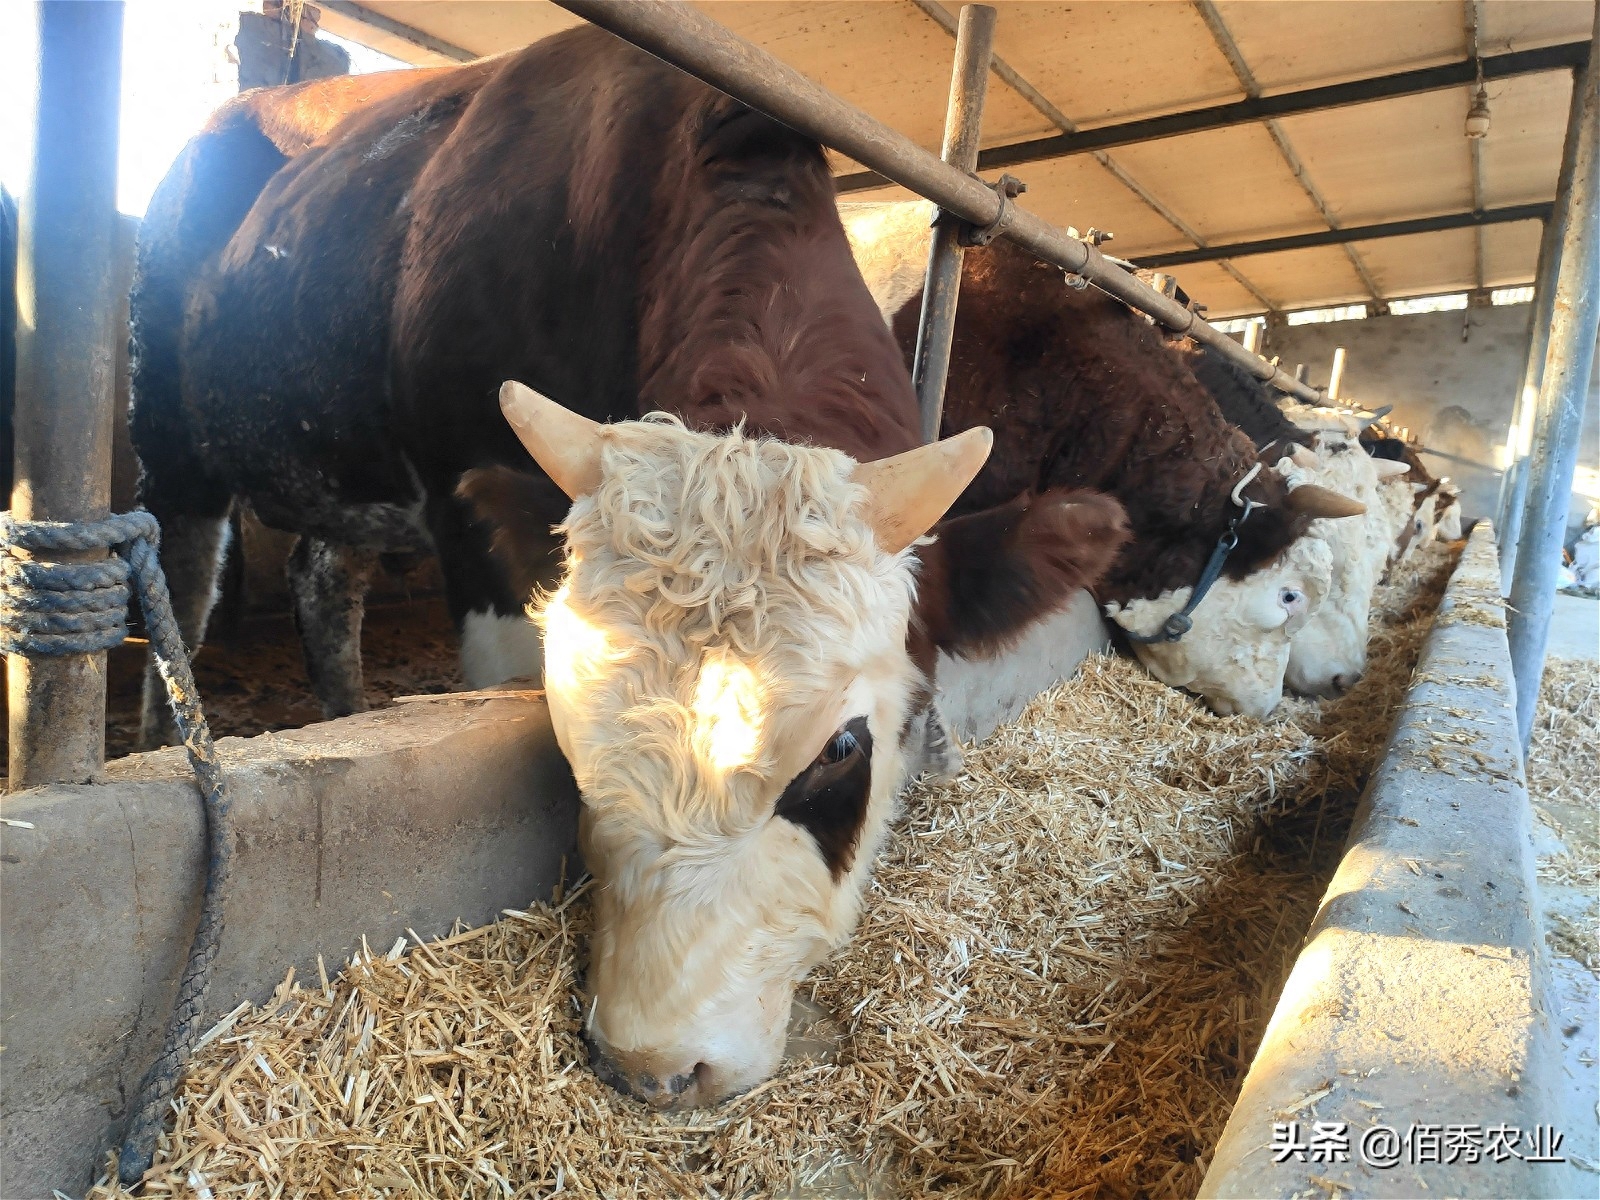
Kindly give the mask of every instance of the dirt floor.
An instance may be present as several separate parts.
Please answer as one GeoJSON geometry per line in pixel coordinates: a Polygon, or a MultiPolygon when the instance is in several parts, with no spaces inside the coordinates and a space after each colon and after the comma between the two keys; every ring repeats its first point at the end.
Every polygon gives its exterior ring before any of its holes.
{"type": "MultiPolygon", "coordinates": [[[[214,620],[212,633],[193,663],[204,709],[214,737],[245,736],[303,726],[323,718],[311,694],[292,621],[287,614],[259,613],[247,616],[230,630],[214,620]]],[[[379,707],[402,695],[433,694],[462,689],[455,636],[441,596],[427,594],[408,602],[370,606],[365,617],[362,647],[367,699],[371,706],[379,707]]],[[[142,638],[133,638],[110,654],[108,668],[107,759],[114,759],[134,752],[138,737],[141,685],[147,646],[142,638]]],[[[5,779],[6,727],[0,722],[0,783],[5,779]]]]}

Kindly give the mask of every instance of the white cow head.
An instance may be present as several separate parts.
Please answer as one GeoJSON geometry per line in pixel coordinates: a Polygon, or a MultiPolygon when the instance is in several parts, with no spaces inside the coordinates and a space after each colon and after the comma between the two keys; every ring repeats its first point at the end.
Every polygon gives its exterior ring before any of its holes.
{"type": "Polygon", "coordinates": [[[1372,594],[1386,564],[1391,543],[1389,515],[1384,510],[1380,487],[1382,479],[1405,473],[1406,464],[1371,458],[1352,434],[1325,430],[1314,434],[1315,451],[1299,446],[1275,468],[1294,487],[1313,482],[1364,503],[1366,511],[1356,517],[1314,521],[1310,533],[1328,543],[1331,556],[1331,577],[1324,603],[1293,636],[1284,682],[1296,693],[1313,696],[1336,695],[1352,686],[1364,673],[1367,658],[1368,624],[1372,594]]]}
{"type": "MultiPolygon", "coordinates": [[[[1214,711],[1222,715],[1243,714],[1263,718],[1280,704],[1291,639],[1317,609],[1328,589],[1332,556],[1324,540],[1308,536],[1296,539],[1276,561],[1240,580],[1220,578],[1192,613],[1193,627],[1175,642],[1133,643],[1139,660],[1162,682],[1200,694],[1214,711]]],[[[1193,589],[1185,586],[1158,597],[1105,606],[1108,615],[1124,628],[1147,637],[1159,630],[1169,616],[1185,607],[1193,589]]]]}
{"type": "MultiPolygon", "coordinates": [[[[866,878],[907,771],[906,744],[931,683],[908,652],[908,624],[946,649],[952,636],[930,634],[929,596],[944,587],[966,590],[937,620],[960,622],[953,612],[988,608],[980,638],[1004,637],[981,590],[994,571],[1019,571],[1024,553],[1055,564],[1085,535],[1096,544],[1097,574],[1121,547],[1122,511],[1111,501],[1040,503],[1004,514],[1016,537],[949,521],[934,545],[922,538],[981,467],[993,439],[982,428],[875,463],[859,464],[838,451],[731,434],[694,433],[668,415],[602,426],[510,382],[501,393],[503,412],[535,460],[574,502],[564,525],[566,578],[536,609],[545,630],[545,679],[551,720],[583,794],[580,833],[586,863],[598,881],[586,1027],[599,1073],[615,1085],[663,1109],[708,1104],[758,1083],[780,1062],[794,985],[853,929],[866,878]],[[986,555],[1000,542],[1024,548],[973,570],[951,561],[965,541],[986,555]]],[[[1059,588],[1061,577],[1041,569],[1009,579],[1018,587],[1059,588]]]]}

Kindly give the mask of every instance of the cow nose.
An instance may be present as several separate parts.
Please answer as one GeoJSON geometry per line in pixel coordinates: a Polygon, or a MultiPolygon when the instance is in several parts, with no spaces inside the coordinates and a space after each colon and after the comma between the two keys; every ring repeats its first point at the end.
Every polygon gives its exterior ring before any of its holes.
{"type": "Polygon", "coordinates": [[[630,1070],[620,1063],[617,1056],[597,1038],[591,1036],[589,1043],[591,1064],[597,1076],[615,1090],[657,1108],[671,1108],[694,1104],[700,1090],[697,1086],[710,1076],[710,1067],[704,1063],[695,1063],[686,1070],[664,1074],[648,1070],[630,1070]]]}
{"type": "Polygon", "coordinates": [[[1332,683],[1336,694],[1343,694],[1351,689],[1362,677],[1362,673],[1358,671],[1336,673],[1332,678],[1332,683]]]}

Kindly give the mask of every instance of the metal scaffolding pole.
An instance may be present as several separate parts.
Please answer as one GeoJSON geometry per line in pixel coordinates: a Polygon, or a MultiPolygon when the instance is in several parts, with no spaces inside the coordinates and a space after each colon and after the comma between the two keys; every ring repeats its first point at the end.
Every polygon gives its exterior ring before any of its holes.
{"type": "Polygon", "coordinates": [[[1540,392],[1554,312],[1557,280],[1563,253],[1562,243],[1577,153],[1577,138],[1582,126],[1582,107],[1588,66],[1575,68],[1564,148],[1551,215],[1544,227],[1536,272],[1529,345],[1521,386],[1513,404],[1513,412],[1506,444],[1507,465],[1502,480],[1496,527],[1500,552],[1502,594],[1509,594],[1521,533],[1528,478],[1528,461],[1534,412],[1540,392]]]}
{"type": "Polygon", "coordinates": [[[1183,305],[1157,293],[1097,249],[1022,209],[978,178],[945,163],[690,6],[666,0],[555,0],[558,6],[590,21],[780,122],[843,153],[974,226],[997,231],[1042,259],[1086,280],[1171,329],[1211,347],[1258,379],[1309,403],[1317,403],[1321,393],[1273,367],[1183,305]]]}
{"type": "Polygon", "coordinates": [[[1600,58],[1600,9],[1597,5],[1589,66],[1580,77],[1582,97],[1576,112],[1579,124],[1570,171],[1570,189],[1561,231],[1561,261],[1554,291],[1554,312],[1529,453],[1523,523],[1509,601],[1508,640],[1517,690],[1518,728],[1525,748],[1529,739],[1540,686],[1583,415],[1600,329],[1600,71],[1593,66],[1600,58]]]}
{"type": "MultiPolygon", "coordinates": [[[[15,481],[12,496],[14,517],[28,521],[77,521],[103,518],[109,513],[115,348],[112,255],[115,219],[123,15],[123,3],[46,0],[38,6],[38,102],[30,186],[21,198],[18,255],[18,368],[15,407],[15,481]]],[[[106,688],[104,652],[30,659],[8,654],[9,752],[10,787],[16,789],[54,782],[85,782],[103,767],[106,688]]],[[[103,550],[79,558],[104,557],[103,550]]]]}
{"type": "MultiPolygon", "coordinates": [[[[1529,340],[1522,376],[1513,403],[1504,447],[1505,463],[1497,500],[1495,523],[1498,544],[1502,595],[1508,594],[1516,555],[1516,539],[1520,535],[1522,506],[1525,496],[1527,438],[1532,435],[1529,423],[1539,390],[1548,343],[1549,326],[1553,315],[1554,275],[1559,263],[1560,222],[1557,209],[1543,226],[1530,311],[1529,340]]],[[[1569,119],[1569,133],[1574,129],[1569,119]]]]}
{"type": "MultiPolygon", "coordinates": [[[[919,402],[924,442],[938,440],[964,258],[966,225],[940,211],[936,216],[929,254],[913,367],[913,381],[919,402]]],[[[975,169],[980,140],[983,110],[990,70],[996,10],[988,5],[970,4],[961,8],[942,150],[942,161],[969,174],[975,169]]]]}

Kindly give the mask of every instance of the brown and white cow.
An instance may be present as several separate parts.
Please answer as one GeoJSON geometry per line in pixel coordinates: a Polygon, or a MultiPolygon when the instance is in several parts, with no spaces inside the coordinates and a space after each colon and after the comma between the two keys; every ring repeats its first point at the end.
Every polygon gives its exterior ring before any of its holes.
{"type": "Polygon", "coordinates": [[[1360,501],[1367,510],[1358,517],[1314,521],[1310,532],[1328,543],[1332,559],[1332,575],[1325,601],[1292,638],[1284,681],[1291,691],[1310,696],[1336,695],[1350,688],[1366,670],[1370,601],[1393,544],[1393,530],[1384,494],[1385,480],[1404,472],[1405,466],[1374,459],[1364,452],[1358,437],[1366,424],[1344,410],[1293,405],[1281,407],[1265,383],[1241,371],[1215,352],[1183,338],[1172,344],[1230,422],[1247,432],[1265,460],[1276,462],[1279,473],[1294,484],[1314,483],[1360,501]]]}
{"type": "MultiPolygon", "coordinates": [[[[1073,289],[1058,270],[1004,241],[966,255],[944,411],[945,434],[983,423],[996,431],[996,450],[962,503],[985,503],[1019,489],[1058,486],[1088,487],[1115,495],[1126,508],[1135,535],[1096,591],[1113,620],[1131,635],[1153,636],[1187,604],[1220,539],[1237,523],[1238,545],[1226,559],[1222,575],[1191,614],[1192,628],[1174,641],[1134,642],[1135,653],[1158,678],[1201,694],[1217,712],[1265,715],[1279,703],[1291,641],[1328,591],[1333,562],[1326,542],[1309,534],[1314,520],[1361,513],[1363,505],[1312,482],[1286,479],[1224,415],[1190,370],[1149,321],[1098,289],[1073,289]]],[[[857,261],[908,358],[915,344],[930,208],[914,204],[841,206],[857,261]]]]}
{"type": "Polygon", "coordinates": [[[709,1103],[757,1082],[777,1064],[794,983],[848,932],[894,796],[913,767],[938,650],[972,656],[1002,645],[1099,576],[1126,538],[1122,509],[1108,497],[1052,486],[1015,491],[939,520],[987,455],[986,431],[919,448],[917,407],[905,368],[849,253],[822,148],[604,33],[581,27],[507,56],[425,73],[356,107],[292,157],[270,138],[275,97],[303,109],[321,84],[250,97],[192,145],[153,203],[137,296],[134,431],[144,465],[143,497],[168,531],[163,546],[191,645],[203,627],[222,523],[231,504],[247,502],[266,523],[301,534],[296,613],[321,694],[358,698],[359,594],[351,587],[350,553],[427,546],[439,552],[471,682],[481,685],[539,669],[539,638],[524,609],[539,595],[551,716],[582,788],[584,860],[599,882],[587,1021],[598,1068],[618,1085],[662,1107],[709,1103]]]}

